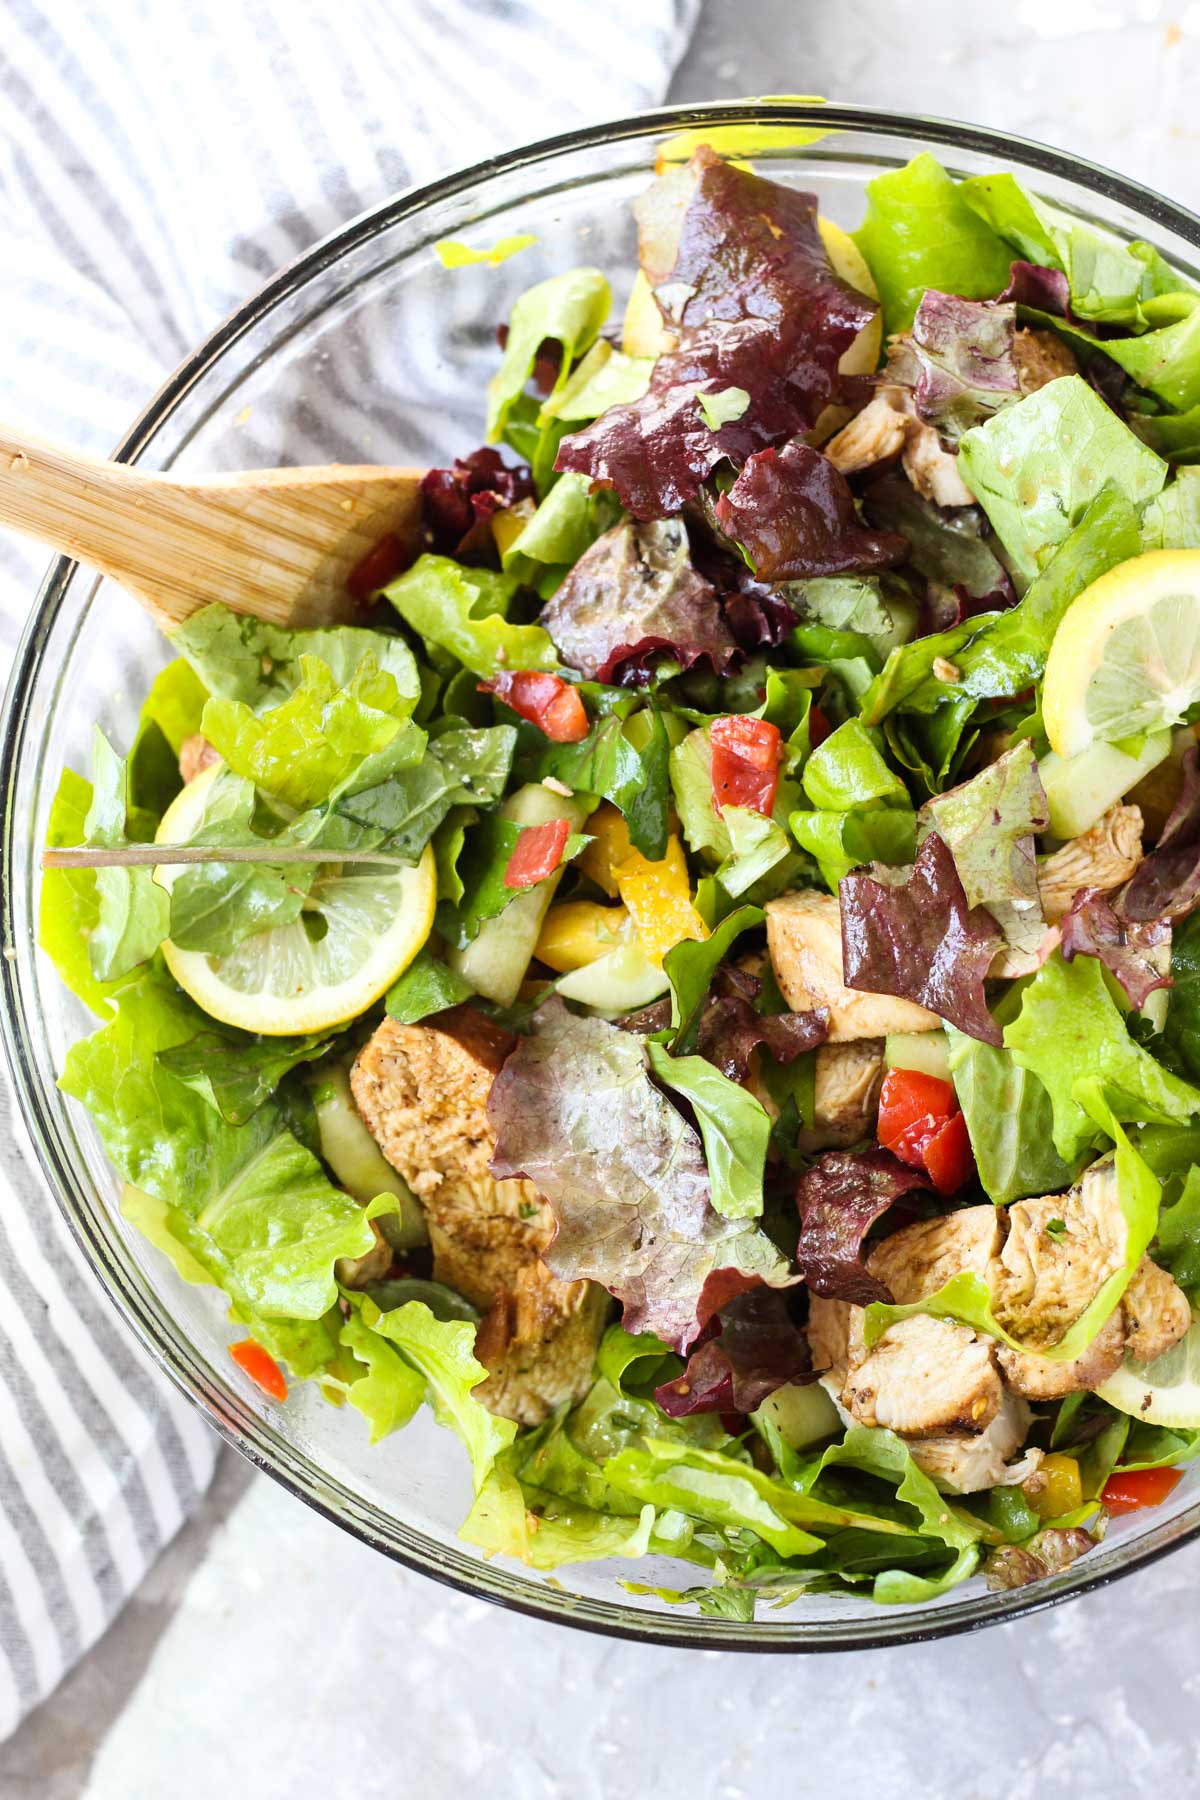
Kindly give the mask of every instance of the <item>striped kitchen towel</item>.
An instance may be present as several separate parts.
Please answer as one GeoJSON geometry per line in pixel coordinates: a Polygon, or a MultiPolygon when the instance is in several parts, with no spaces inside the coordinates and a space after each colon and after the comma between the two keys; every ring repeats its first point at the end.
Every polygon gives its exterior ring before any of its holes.
{"type": "MultiPolygon", "coordinates": [[[[658,103],[690,33],[698,0],[322,0],[0,0],[0,340],[5,344],[3,414],[42,433],[103,454],[187,350],[279,267],[335,227],[398,190],[516,142],[658,103]]],[[[0,1740],[100,1634],[206,1487],[217,1440],[151,1368],[97,1291],[50,1197],[21,1148],[16,1120],[0,1155],[0,1740]]],[[[35,547],[12,538],[0,542],[0,657],[6,670],[47,557],[35,547]]]]}

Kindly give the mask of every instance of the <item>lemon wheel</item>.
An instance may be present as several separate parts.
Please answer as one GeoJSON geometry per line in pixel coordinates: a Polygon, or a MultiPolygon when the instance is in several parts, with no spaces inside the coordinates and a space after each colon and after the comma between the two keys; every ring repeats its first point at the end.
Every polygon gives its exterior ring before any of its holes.
{"type": "MultiPolygon", "coordinates": [[[[416,955],[431,931],[436,899],[436,871],[432,849],[428,845],[416,865],[321,863],[299,920],[257,933],[222,955],[181,949],[167,940],[162,950],[174,978],[207,1014],[220,1021],[258,1034],[274,1036],[313,1033],[352,1020],[380,997],[416,955]]],[[[199,826],[218,766],[203,772],[179,794],[160,822],[157,842],[185,842],[199,826]]],[[[180,865],[158,865],[154,879],[169,892],[180,871],[180,865]]]]}
{"type": "Polygon", "coordinates": [[[1078,756],[1096,741],[1121,742],[1179,724],[1200,697],[1200,550],[1153,551],[1125,561],[1094,582],[1073,601],[1059,625],[1047,659],[1043,692],[1043,720],[1051,747],[1062,757],[1078,756]]]}
{"type": "Polygon", "coordinates": [[[1147,1423],[1179,1430],[1200,1429],[1200,1315],[1194,1315],[1190,1329],[1180,1341],[1150,1364],[1139,1365],[1127,1360],[1097,1392],[1099,1397],[1118,1410],[1147,1423]]]}

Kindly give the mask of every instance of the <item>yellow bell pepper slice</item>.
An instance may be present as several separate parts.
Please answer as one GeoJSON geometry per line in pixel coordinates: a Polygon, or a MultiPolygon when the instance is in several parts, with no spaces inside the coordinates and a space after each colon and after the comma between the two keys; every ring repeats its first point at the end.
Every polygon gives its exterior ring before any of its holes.
{"type": "Polygon", "coordinates": [[[1043,1459],[1034,1482],[1035,1490],[1030,1496],[1032,1506],[1042,1519],[1052,1519],[1069,1513],[1083,1504],[1082,1480],[1078,1462],[1074,1457],[1061,1453],[1051,1453],[1043,1459]]]}
{"type": "Polygon", "coordinates": [[[604,800],[587,819],[586,830],[591,840],[576,861],[576,867],[614,900],[619,895],[615,869],[634,854],[624,817],[612,803],[604,800]]]}
{"type": "Polygon", "coordinates": [[[558,973],[566,973],[589,965],[628,939],[634,926],[624,905],[608,905],[588,900],[570,900],[552,905],[547,912],[535,949],[535,956],[558,973]]]}
{"type": "Polygon", "coordinates": [[[683,847],[678,835],[670,834],[665,857],[653,863],[634,850],[613,868],[619,895],[634,923],[644,955],[658,966],[667,952],[684,939],[704,940],[710,933],[694,907],[683,847]]]}

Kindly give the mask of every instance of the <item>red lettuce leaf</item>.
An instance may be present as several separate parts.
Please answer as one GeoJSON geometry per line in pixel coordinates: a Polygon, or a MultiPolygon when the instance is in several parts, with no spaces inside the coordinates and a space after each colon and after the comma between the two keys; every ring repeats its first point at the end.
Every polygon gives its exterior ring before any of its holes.
{"type": "Polygon", "coordinates": [[[693,1350],[682,1375],[656,1389],[655,1399],[670,1418],[699,1413],[747,1414],[755,1410],[769,1394],[787,1383],[813,1378],[806,1336],[792,1321],[785,1294],[761,1286],[730,1302],[713,1321],[718,1331],[693,1350]]]}
{"type": "Polygon", "coordinates": [[[1141,1010],[1150,992],[1173,984],[1168,961],[1173,929],[1165,918],[1136,921],[1121,918],[1103,889],[1088,887],[1079,890],[1061,924],[1062,957],[1069,962],[1078,954],[1091,955],[1103,963],[1122,986],[1132,1007],[1141,1010]]]}
{"type": "Polygon", "coordinates": [[[752,1222],[724,1220],[711,1205],[711,1188],[699,1136],[650,1079],[641,1038],[601,1019],[576,1017],[555,997],[544,1004],[493,1082],[487,1109],[498,1143],[491,1167],[497,1178],[528,1177],[554,1213],[558,1231],[542,1259],[562,1279],[595,1279],[623,1303],[627,1331],[652,1331],[672,1347],[685,1352],[709,1318],[734,1295],[757,1285],[788,1286],[788,1263],[752,1222]]]}
{"type": "Polygon", "coordinates": [[[1003,943],[1002,933],[985,906],[969,907],[950,849],[935,831],[926,836],[910,872],[882,869],[850,873],[839,883],[845,984],[853,989],[902,997],[927,1007],[972,1037],[999,1047],[1003,1036],[987,1008],[983,985],[991,959],[1003,943]]]}
{"type": "Polygon", "coordinates": [[[455,461],[452,467],[429,469],[419,485],[424,536],[432,550],[465,561],[493,552],[490,517],[534,493],[529,468],[507,466],[496,449],[485,447],[455,461]]]}
{"type": "Polygon", "coordinates": [[[540,621],[553,639],[564,662],[597,681],[637,680],[654,654],[665,653],[686,668],[706,657],[717,675],[724,674],[737,650],[712,587],[692,566],[682,519],[666,519],[641,526],[625,518],[585,551],[543,610],[540,621]]]}
{"type": "Polygon", "coordinates": [[[911,389],[917,415],[937,428],[944,438],[953,440],[1019,395],[1019,379],[1013,352],[1016,328],[1016,306],[1014,302],[972,301],[929,288],[921,300],[910,332],[892,343],[888,360],[888,379],[911,389]]]}
{"type": "Polygon", "coordinates": [[[1189,748],[1183,759],[1183,787],[1159,838],[1158,846],[1145,857],[1118,897],[1116,908],[1123,920],[1142,924],[1161,918],[1172,921],[1191,912],[1200,900],[1200,774],[1197,748],[1189,748]]]}
{"type": "Polygon", "coordinates": [[[809,427],[840,390],[838,360],[877,310],[875,304],[833,274],[818,227],[816,198],[733,167],[702,147],[691,164],[691,197],[682,218],[673,268],[658,290],[659,303],[678,327],[676,349],[658,358],[647,393],[636,402],[612,408],[593,424],[563,439],[556,465],[615,488],[624,506],[637,519],[675,514],[694,497],[708,474],[722,459],[741,463],[755,451],[809,427]],[[714,395],[735,386],[749,397],[744,414],[713,432],[706,424],[695,399],[700,388],[714,395]]]}
{"type": "Polygon", "coordinates": [[[727,1078],[742,1083],[748,1078],[752,1051],[762,1045],[778,1064],[788,1064],[801,1054],[819,1046],[828,1036],[829,1018],[827,1010],[819,1007],[808,1012],[771,1015],[758,1013],[746,997],[729,993],[712,1001],[705,1010],[699,1028],[697,1046],[699,1053],[713,1063],[727,1078]]]}
{"type": "Polygon", "coordinates": [[[904,1165],[889,1152],[881,1148],[857,1152],[829,1151],[800,1176],[795,1194],[802,1224],[795,1261],[812,1293],[864,1306],[876,1301],[891,1303],[893,1297],[885,1285],[869,1273],[863,1259],[863,1243],[870,1229],[896,1202],[915,1190],[929,1190],[929,1182],[923,1173],[904,1165]]]}
{"type": "Polygon", "coordinates": [[[751,456],[729,491],[721,496],[714,511],[723,530],[739,543],[759,579],[771,582],[809,578],[892,566],[908,558],[908,542],[897,533],[872,531],[861,523],[846,479],[823,454],[800,442],[790,442],[780,450],[768,449],[751,456]]]}
{"type": "Polygon", "coordinates": [[[997,298],[1001,302],[1009,302],[1055,316],[1059,316],[1072,323],[1078,323],[1071,312],[1069,280],[1063,272],[1018,259],[1011,264],[1009,284],[997,298]]]}

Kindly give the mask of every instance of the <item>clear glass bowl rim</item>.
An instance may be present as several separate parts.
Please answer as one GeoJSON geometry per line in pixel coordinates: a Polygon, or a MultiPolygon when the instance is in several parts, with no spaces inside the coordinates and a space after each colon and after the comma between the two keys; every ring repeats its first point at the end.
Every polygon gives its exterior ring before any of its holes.
{"type": "MultiPolygon", "coordinates": [[[[505,1577],[487,1564],[456,1570],[440,1565],[441,1549],[414,1527],[408,1533],[427,1547],[424,1555],[383,1540],[369,1522],[368,1508],[332,1486],[302,1453],[260,1419],[234,1418],[220,1391],[183,1360],[180,1347],[141,1304],[136,1290],[111,1263],[73,1190],[74,1176],[59,1154],[39,1078],[16,1023],[22,998],[15,960],[13,900],[15,781],[45,644],[78,563],[60,556],[48,569],[19,644],[6,694],[0,753],[4,806],[0,869],[5,955],[0,958],[0,1034],[16,1100],[28,1127],[43,1177],[108,1299],[167,1376],[235,1450],[324,1517],[415,1572],[528,1616],[602,1635],[683,1648],[793,1654],[864,1649],[927,1641],[1026,1616],[1112,1582],[1200,1537],[1200,1503],[1136,1540],[1091,1555],[1050,1581],[1005,1594],[987,1593],[953,1604],[810,1625],[760,1622],[744,1625],[631,1611],[618,1604],[584,1603],[568,1593],[505,1577]]],[[[745,124],[813,127],[903,138],[926,147],[988,154],[1060,178],[1131,209],[1200,250],[1200,215],[1101,165],[1001,130],[933,117],[842,105],[767,98],[658,108],[535,141],[402,192],[350,221],[289,264],[218,325],[166,380],[111,453],[114,461],[136,462],[186,395],[239,339],[304,284],[395,223],[470,190],[484,180],[571,153],[625,140],[745,124]]]]}

